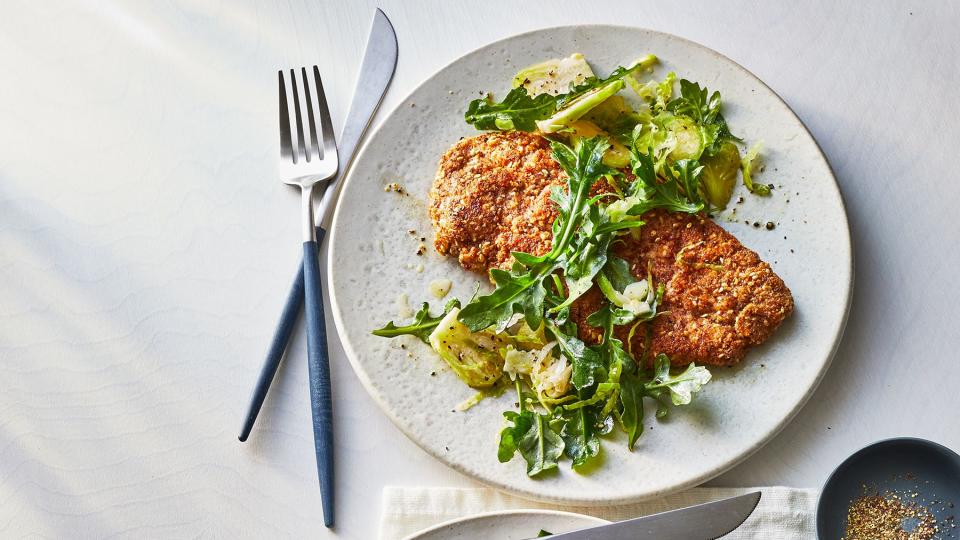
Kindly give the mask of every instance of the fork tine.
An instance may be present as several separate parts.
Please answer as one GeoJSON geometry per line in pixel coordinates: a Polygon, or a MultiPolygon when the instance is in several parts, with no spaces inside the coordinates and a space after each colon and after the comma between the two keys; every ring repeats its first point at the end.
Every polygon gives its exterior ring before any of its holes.
{"type": "Polygon", "coordinates": [[[322,134],[323,146],[323,160],[330,160],[334,163],[338,163],[338,157],[333,127],[322,83],[318,66],[314,65],[313,68],[315,83],[317,88],[317,102],[322,134]]]}
{"type": "Polygon", "coordinates": [[[297,157],[309,159],[306,152],[304,130],[299,92],[295,70],[291,69],[290,72],[291,84],[293,95],[294,110],[296,122],[297,146],[296,148],[299,153],[297,157]]]}
{"type": "Polygon", "coordinates": [[[308,142],[307,151],[308,159],[323,159],[323,154],[318,139],[317,126],[316,128],[317,115],[315,107],[315,94],[310,87],[310,80],[306,68],[302,66],[301,70],[303,82],[303,91],[306,102],[304,103],[307,114],[310,140],[308,142]]]}
{"type": "Polygon", "coordinates": [[[283,70],[278,70],[279,86],[279,111],[281,158],[295,161],[292,145],[291,134],[291,127],[288,107],[287,90],[283,70]]]}

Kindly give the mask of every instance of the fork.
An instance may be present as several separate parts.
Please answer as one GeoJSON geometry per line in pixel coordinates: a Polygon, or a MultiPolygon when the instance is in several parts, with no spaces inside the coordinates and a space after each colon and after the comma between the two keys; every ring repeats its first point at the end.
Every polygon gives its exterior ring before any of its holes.
{"type": "Polygon", "coordinates": [[[279,174],[284,183],[300,187],[302,196],[303,242],[303,273],[304,277],[309,379],[315,449],[322,503],[324,525],[329,528],[334,524],[334,467],[331,388],[321,281],[319,270],[317,230],[314,225],[313,186],[332,178],[338,171],[338,156],[333,129],[318,67],[312,66],[312,83],[306,67],[300,67],[300,80],[295,69],[279,70],[280,154],[279,174]]]}

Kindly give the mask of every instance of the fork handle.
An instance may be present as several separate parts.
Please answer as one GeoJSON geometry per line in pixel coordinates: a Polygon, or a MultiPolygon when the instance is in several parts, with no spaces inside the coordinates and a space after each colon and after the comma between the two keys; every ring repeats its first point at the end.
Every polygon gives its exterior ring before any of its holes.
{"type": "Polygon", "coordinates": [[[303,245],[303,271],[305,290],[305,306],[307,337],[309,380],[315,448],[322,502],[324,525],[329,528],[334,525],[334,451],[331,388],[324,310],[318,259],[318,247],[316,241],[305,241],[303,245]]]}

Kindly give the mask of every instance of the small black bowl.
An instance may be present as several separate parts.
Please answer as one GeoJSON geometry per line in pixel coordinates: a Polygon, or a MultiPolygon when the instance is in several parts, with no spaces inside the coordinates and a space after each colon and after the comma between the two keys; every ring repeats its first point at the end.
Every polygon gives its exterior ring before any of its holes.
{"type": "Polygon", "coordinates": [[[936,518],[940,531],[935,538],[960,539],[960,455],[941,445],[927,440],[912,438],[895,438],[877,442],[856,452],[837,467],[827,480],[819,496],[816,519],[818,540],[840,540],[845,534],[847,510],[851,502],[864,494],[864,489],[877,490],[881,493],[887,490],[917,495],[908,499],[925,505],[936,518]]]}

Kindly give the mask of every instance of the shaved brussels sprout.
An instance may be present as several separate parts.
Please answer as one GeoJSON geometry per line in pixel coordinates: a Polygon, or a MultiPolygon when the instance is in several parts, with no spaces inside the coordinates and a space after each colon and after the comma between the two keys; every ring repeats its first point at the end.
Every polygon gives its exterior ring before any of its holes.
{"type": "Polygon", "coordinates": [[[711,205],[719,209],[726,208],[735,187],[738,173],[741,165],[739,150],[733,142],[727,141],[720,144],[718,149],[711,154],[706,154],[701,157],[700,162],[703,167],[701,179],[704,195],[711,205]]]}
{"type": "Polygon", "coordinates": [[[648,109],[641,111],[636,111],[630,106],[622,95],[614,95],[590,111],[582,119],[592,122],[612,136],[621,143],[628,145],[632,142],[632,133],[636,126],[650,122],[652,117],[648,109]]]}
{"type": "Polygon", "coordinates": [[[438,323],[437,328],[429,335],[429,341],[433,349],[446,361],[461,380],[470,386],[476,388],[485,388],[493,386],[502,374],[504,361],[499,352],[503,341],[490,331],[472,332],[456,318],[461,310],[454,308],[438,323]]]}
{"type": "Polygon", "coordinates": [[[600,135],[607,137],[611,145],[604,155],[603,162],[607,166],[618,169],[627,167],[630,163],[630,154],[629,149],[607,133],[602,130],[594,123],[586,120],[580,120],[570,124],[570,142],[575,147],[581,139],[586,139],[600,135]]]}
{"type": "Polygon", "coordinates": [[[589,78],[594,77],[594,73],[581,53],[575,53],[568,57],[548,60],[525,68],[517,73],[513,80],[512,87],[524,87],[530,96],[541,94],[559,95],[569,92],[571,87],[583,84],[589,78]]]}
{"type": "Polygon", "coordinates": [[[624,88],[625,84],[622,79],[617,79],[589,91],[577,97],[562,109],[549,118],[537,122],[538,129],[546,133],[553,133],[563,130],[572,123],[578,120],[597,106],[624,88]]]}
{"type": "Polygon", "coordinates": [[[550,352],[555,343],[551,343],[539,353],[537,361],[533,363],[530,375],[533,386],[538,395],[553,399],[560,398],[569,392],[571,385],[572,364],[568,362],[565,356],[553,356],[550,352]]]}
{"type": "Polygon", "coordinates": [[[683,116],[676,116],[665,123],[666,127],[673,135],[676,141],[675,145],[670,153],[670,158],[676,161],[684,159],[698,159],[702,154],[704,147],[704,142],[700,127],[690,118],[683,116]]]}
{"type": "Polygon", "coordinates": [[[547,342],[543,324],[535,330],[530,328],[525,319],[513,326],[509,335],[513,345],[517,348],[526,350],[542,348],[547,342]]]}
{"type": "Polygon", "coordinates": [[[762,147],[762,142],[757,142],[749,149],[741,161],[741,168],[744,184],[751,193],[758,195],[770,195],[770,190],[769,186],[752,182],[752,174],[754,169],[757,165],[756,161],[758,160],[759,154],[762,147]]]}

